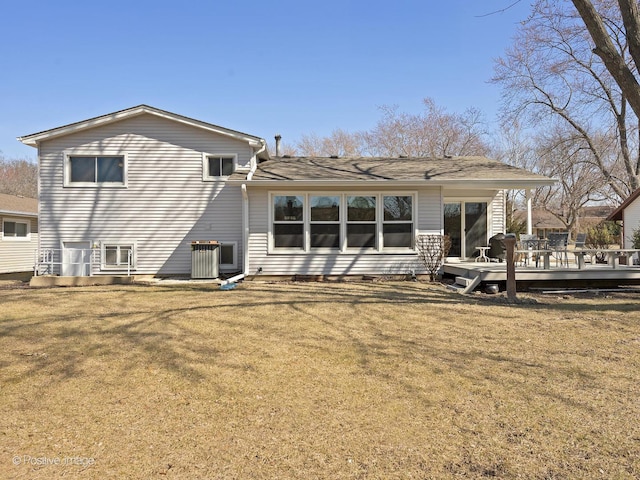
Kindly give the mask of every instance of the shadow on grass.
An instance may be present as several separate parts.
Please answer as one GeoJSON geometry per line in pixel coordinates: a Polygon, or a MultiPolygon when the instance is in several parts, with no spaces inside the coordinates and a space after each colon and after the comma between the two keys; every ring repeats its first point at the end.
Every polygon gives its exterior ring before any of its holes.
{"type": "MultiPolygon", "coordinates": [[[[589,303],[574,299],[556,303],[502,305],[459,295],[441,288],[406,282],[366,284],[299,284],[285,285],[253,284],[230,291],[220,291],[217,287],[200,285],[99,287],[2,292],[0,304],[20,302],[32,309],[34,304],[44,306],[38,314],[21,316],[19,308],[8,314],[0,314],[0,336],[10,357],[0,361],[6,368],[18,359],[23,365],[21,373],[6,376],[5,381],[13,382],[48,370],[52,382],[80,377],[97,362],[105,368],[117,364],[121,374],[145,364],[180,375],[187,383],[206,380],[210,366],[247,373],[252,370],[252,364],[229,360],[224,339],[213,337],[201,328],[200,322],[215,322],[217,335],[246,336],[247,340],[279,342],[302,348],[323,349],[330,354],[339,345],[347,345],[356,352],[356,363],[361,372],[401,386],[410,396],[421,390],[414,383],[380,367],[381,362],[426,359],[435,375],[451,373],[477,384],[506,382],[516,388],[520,378],[541,376],[549,363],[523,359],[521,355],[490,352],[482,345],[459,347],[440,338],[430,341],[414,338],[410,329],[382,329],[378,320],[368,319],[368,313],[383,307],[415,308],[412,312],[424,310],[424,328],[428,327],[432,311],[447,310],[449,316],[439,317],[437,323],[454,325],[451,336],[478,334],[460,322],[458,307],[471,305],[480,309],[492,306],[492,316],[510,319],[510,309],[561,313],[592,312],[595,318],[602,312],[636,312],[637,302],[617,302],[589,303]],[[313,320],[303,333],[287,321],[297,318],[313,320]],[[345,305],[357,318],[341,318],[331,314],[345,305]],[[516,377],[498,373],[507,369],[517,371],[516,377]],[[55,301],[69,302],[58,308],[55,301]],[[487,365],[485,370],[474,367],[480,364],[487,365]],[[313,324],[323,327],[313,331],[313,324]]],[[[555,365],[556,373],[561,376],[583,375],[586,382],[592,381],[587,370],[576,370],[576,366],[555,365]]],[[[573,398],[549,391],[541,392],[567,403],[577,403],[573,398]]]]}

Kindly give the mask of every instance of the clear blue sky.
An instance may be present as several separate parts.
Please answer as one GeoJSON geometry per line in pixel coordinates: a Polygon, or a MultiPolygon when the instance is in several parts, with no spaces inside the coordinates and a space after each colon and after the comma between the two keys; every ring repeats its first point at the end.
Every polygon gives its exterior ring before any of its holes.
{"type": "Polygon", "coordinates": [[[292,143],[305,133],[328,135],[335,127],[351,131],[370,129],[380,117],[378,106],[396,104],[403,111],[415,113],[422,109],[421,99],[428,96],[452,113],[472,106],[481,109],[494,122],[501,90],[488,82],[493,72],[493,61],[510,45],[518,22],[526,18],[530,2],[522,1],[501,14],[480,16],[509,6],[514,0],[333,0],[313,1],[177,0],[43,1],[4,1],[0,11],[0,150],[7,157],[36,157],[36,150],[18,143],[17,137],[141,104],[146,104],[272,140],[274,134],[282,133],[284,143],[292,143]]]}

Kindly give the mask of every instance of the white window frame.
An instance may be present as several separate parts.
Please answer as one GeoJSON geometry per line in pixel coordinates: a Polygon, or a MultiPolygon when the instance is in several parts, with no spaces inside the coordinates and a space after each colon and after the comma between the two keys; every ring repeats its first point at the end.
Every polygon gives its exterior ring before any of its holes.
{"type": "Polygon", "coordinates": [[[233,241],[231,242],[223,241],[219,241],[220,245],[219,266],[221,270],[230,270],[237,269],[238,261],[238,242],[233,241]],[[229,264],[222,263],[222,250],[221,252],[223,246],[227,247],[230,246],[233,248],[233,263],[229,264]]]}
{"type": "MultiPolygon", "coordinates": [[[[407,191],[387,191],[381,192],[361,191],[313,191],[309,192],[291,191],[268,191],[269,210],[268,221],[268,254],[357,254],[416,254],[415,242],[418,232],[418,192],[413,190],[407,191]],[[340,248],[310,247],[311,204],[309,199],[313,196],[340,196],[340,248]],[[274,238],[274,200],[275,196],[302,196],[304,201],[303,218],[303,248],[276,248],[274,238]],[[370,196],[376,198],[376,248],[347,247],[347,198],[351,196],[370,196]],[[412,196],[412,215],[413,235],[413,245],[409,247],[384,247],[383,224],[395,222],[384,220],[384,196],[412,196]]],[[[405,221],[400,223],[410,223],[405,221]]]]}
{"type": "Polygon", "coordinates": [[[31,241],[31,221],[20,218],[12,217],[2,217],[2,237],[3,241],[20,242],[31,241]],[[5,235],[7,222],[26,225],[26,236],[9,236],[5,235]]]}
{"type": "Polygon", "coordinates": [[[233,165],[233,169],[232,173],[238,169],[238,153],[202,153],[202,169],[203,181],[207,182],[225,180],[230,176],[223,176],[225,175],[218,176],[214,176],[210,174],[209,167],[209,158],[216,158],[220,159],[225,158],[232,158],[233,165]]]}
{"type": "Polygon", "coordinates": [[[128,154],[121,152],[98,152],[100,153],[81,151],[66,151],[64,154],[64,161],[63,170],[64,168],[63,183],[63,187],[80,187],[84,188],[88,187],[93,188],[127,188],[128,184],[128,154]],[[71,182],[71,157],[123,157],[123,182],[71,182]]]}
{"type": "Polygon", "coordinates": [[[106,246],[114,246],[118,247],[118,259],[119,257],[119,249],[122,247],[131,247],[132,251],[131,265],[130,268],[132,270],[136,268],[137,262],[137,241],[116,239],[116,240],[107,239],[100,241],[100,268],[102,271],[127,270],[127,264],[119,265],[106,264],[106,246]]]}
{"type": "Polygon", "coordinates": [[[397,250],[405,250],[410,248],[413,252],[415,250],[416,232],[415,205],[417,196],[413,194],[395,193],[381,193],[379,198],[380,202],[380,225],[378,226],[379,230],[381,246],[384,251],[397,250]],[[411,247],[385,247],[384,242],[384,225],[393,225],[405,224],[412,224],[413,227],[411,247]],[[384,202],[384,197],[411,197],[411,221],[401,220],[384,220],[384,211],[385,207],[384,202]]]}

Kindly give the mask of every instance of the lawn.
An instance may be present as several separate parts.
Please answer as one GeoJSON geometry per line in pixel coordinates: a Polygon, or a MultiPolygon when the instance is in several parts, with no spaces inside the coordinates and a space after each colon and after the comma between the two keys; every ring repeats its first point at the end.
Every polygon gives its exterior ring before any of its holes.
{"type": "Polygon", "coordinates": [[[462,296],[425,283],[246,283],[229,292],[204,284],[0,290],[0,478],[96,478],[273,479],[576,478],[639,478],[640,466],[640,293],[591,296],[535,296],[523,304],[509,305],[487,295],[462,296]]]}

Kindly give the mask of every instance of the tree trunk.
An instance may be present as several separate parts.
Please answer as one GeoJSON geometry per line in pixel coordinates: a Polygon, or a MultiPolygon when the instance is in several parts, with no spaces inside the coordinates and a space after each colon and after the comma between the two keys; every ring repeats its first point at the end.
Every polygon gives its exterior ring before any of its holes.
{"type": "MultiPolygon", "coordinates": [[[[602,59],[607,69],[623,92],[635,114],[640,118],[640,85],[631,70],[625,62],[624,58],[618,53],[604,25],[602,18],[593,5],[590,0],[572,0],[574,5],[593,39],[595,46],[593,52],[602,59]]],[[[635,62],[636,54],[640,54],[640,44],[631,45],[633,41],[640,42],[638,31],[640,27],[637,12],[637,6],[630,6],[636,0],[619,0],[629,44],[630,51],[635,62]]]]}

